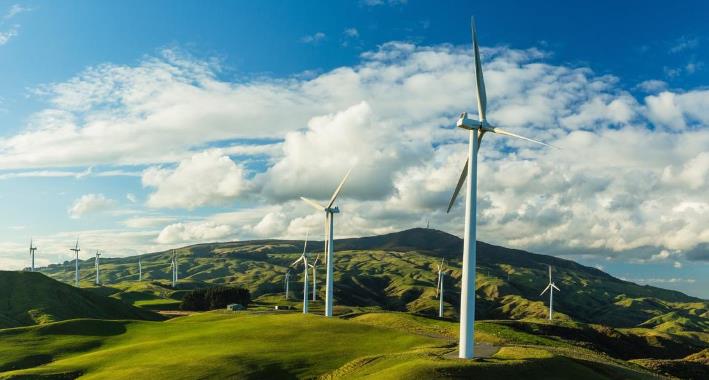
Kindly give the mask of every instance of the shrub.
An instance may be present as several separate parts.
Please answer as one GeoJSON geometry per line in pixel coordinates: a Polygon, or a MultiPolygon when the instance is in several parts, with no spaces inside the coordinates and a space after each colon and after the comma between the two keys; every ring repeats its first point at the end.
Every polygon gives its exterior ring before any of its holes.
{"type": "Polygon", "coordinates": [[[247,289],[235,287],[212,287],[214,288],[197,289],[186,293],[180,305],[180,310],[203,311],[225,308],[229,304],[236,303],[240,304],[246,308],[250,300],[250,293],[247,289]]]}

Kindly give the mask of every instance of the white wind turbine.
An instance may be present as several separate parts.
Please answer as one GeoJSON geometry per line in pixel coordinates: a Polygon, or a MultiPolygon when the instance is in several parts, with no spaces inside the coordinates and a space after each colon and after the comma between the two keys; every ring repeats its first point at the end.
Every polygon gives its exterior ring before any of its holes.
{"type": "Polygon", "coordinates": [[[456,125],[460,128],[468,130],[469,138],[469,143],[466,162],[448,207],[449,212],[466,178],[469,177],[466,188],[465,221],[465,228],[463,258],[463,268],[461,290],[460,331],[459,357],[468,359],[474,356],[475,285],[476,251],[476,218],[477,184],[477,155],[482,138],[485,133],[494,133],[518,138],[547,146],[550,145],[505,131],[490,124],[486,117],[486,106],[487,102],[474,17],[471,21],[477,94],[478,120],[468,118],[467,112],[462,113],[456,125]]]}
{"type": "Polygon", "coordinates": [[[97,249],[95,256],[95,264],[96,276],[95,283],[96,285],[100,285],[100,259],[101,253],[97,249]]]}
{"type": "Polygon", "coordinates": [[[289,298],[289,285],[290,275],[290,271],[291,270],[287,269],[284,279],[285,295],[285,299],[288,300],[289,298]]]}
{"type": "Polygon", "coordinates": [[[138,262],[139,276],[138,281],[142,281],[142,265],[141,256],[138,256],[138,262]]]}
{"type": "Polygon", "coordinates": [[[438,275],[437,294],[439,298],[439,318],[443,318],[443,307],[444,285],[444,275],[443,271],[444,267],[444,259],[442,259],[440,264],[437,265],[438,271],[438,275]]]}
{"type": "Polygon", "coordinates": [[[78,237],[76,241],[75,247],[70,249],[72,251],[75,253],[75,286],[79,287],[79,266],[78,262],[79,258],[79,252],[80,250],[78,242],[79,242],[78,237]]]}
{"type": "Polygon", "coordinates": [[[312,278],[313,284],[313,289],[312,300],[315,301],[317,300],[317,283],[316,279],[317,271],[317,265],[320,259],[320,254],[318,254],[312,264],[308,265],[311,266],[313,279],[312,278]]]}
{"type": "Polygon", "coordinates": [[[552,279],[551,270],[551,266],[549,266],[549,283],[545,289],[541,292],[540,296],[544,294],[548,289],[550,294],[549,299],[549,310],[548,319],[552,321],[553,307],[553,292],[555,288],[558,292],[559,291],[561,290],[553,283],[552,279]]]}
{"type": "Polygon", "coordinates": [[[172,288],[175,288],[178,280],[178,266],[176,254],[175,250],[172,250],[171,262],[172,276],[172,288]]]}
{"type": "Polygon", "coordinates": [[[327,240],[326,247],[326,290],[325,317],[332,317],[333,301],[333,271],[334,227],[334,214],[339,213],[339,207],[332,207],[335,201],[347,179],[352,169],[350,169],[343,178],[333,194],[326,207],[310,199],[303,197],[301,199],[319,211],[324,211],[326,216],[326,224],[325,224],[327,240]]]}
{"type": "Polygon", "coordinates": [[[35,253],[37,249],[37,247],[33,245],[33,241],[31,237],[31,240],[29,250],[30,255],[31,259],[31,272],[34,272],[35,270],[35,253]]]}
{"type": "Polygon", "coordinates": [[[309,283],[308,274],[309,266],[308,260],[308,256],[306,252],[308,239],[308,235],[306,231],[306,237],[304,243],[304,247],[302,255],[294,262],[291,265],[291,267],[295,267],[298,263],[302,261],[304,270],[303,271],[304,276],[303,283],[303,314],[308,314],[308,306],[309,294],[308,287],[309,283]]]}

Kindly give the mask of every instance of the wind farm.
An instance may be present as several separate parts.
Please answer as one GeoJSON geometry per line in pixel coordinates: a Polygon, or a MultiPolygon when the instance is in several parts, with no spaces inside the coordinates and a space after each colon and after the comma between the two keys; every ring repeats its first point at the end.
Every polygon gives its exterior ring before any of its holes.
{"type": "Polygon", "coordinates": [[[0,138],[0,198],[7,224],[0,228],[0,379],[468,379],[709,379],[709,164],[709,117],[703,104],[709,93],[698,80],[704,73],[706,24],[696,18],[709,9],[693,3],[694,13],[669,3],[673,18],[656,16],[651,5],[640,13],[624,4],[590,4],[583,14],[566,5],[514,5],[372,1],[296,4],[194,3],[188,0],[175,9],[158,1],[129,11],[124,4],[0,4],[0,53],[17,58],[0,61],[0,123],[9,125],[0,138]],[[53,62],[40,76],[35,62],[53,62]],[[616,26],[611,30],[598,26],[599,18],[616,26]],[[666,33],[653,33],[661,20],[666,33]],[[68,19],[75,29],[54,19],[68,19]]]}

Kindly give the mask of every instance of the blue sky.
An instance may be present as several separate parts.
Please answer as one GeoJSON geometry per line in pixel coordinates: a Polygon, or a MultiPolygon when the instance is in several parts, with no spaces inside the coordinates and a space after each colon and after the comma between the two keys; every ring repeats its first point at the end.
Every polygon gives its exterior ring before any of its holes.
{"type": "Polygon", "coordinates": [[[442,213],[460,169],[465,139],[451,127],[460,111],[475,112],[470,61],[470,15],[477,17],[492,119],[514,131],[565,147],[562,154],[491,137],[484,153],[480,178],[480,238],[489,242],[557,255],[600,267],[618,277],[709,297],[709,206],[705,195],[709,189],[707,109],[709,10],[704,2],[590,2],[570,6],[565,2],[437,2],[384,0],[343,2],[182,2],[0,1],[0,208],[6,224],[0,227],[0,268],[19,268],[26,264],[26,246],[30,235],[39,241],[40,264],[69,259],[67,245],[79,234],[86,249],[105,249],[108,255],[125,255],[203,241],[273,237],[296,237],[322,230],[320,217],[298,202],[298,195],[325,198],[349,165],[358,164],[342,201],[340,236],[368,235],[423,225],[430,219],[434,227],[461,235],[461,215],[442,213]]]}

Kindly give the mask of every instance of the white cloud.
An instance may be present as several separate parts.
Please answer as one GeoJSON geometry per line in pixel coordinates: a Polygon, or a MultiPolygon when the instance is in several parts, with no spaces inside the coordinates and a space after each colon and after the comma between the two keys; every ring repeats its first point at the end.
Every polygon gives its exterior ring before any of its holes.
{"type": "Polygon", "coordinates": [[[670,53],[678,53],[686,50],[690,50],[696,48],[699,44],[698,38],[685,36],[682,36],[673,43],[669,50],[670,53]]]}
{"type": "Polygon", "coordinates": [[[636,87],[648,93],[655,93],[663,91],[667,88],[667,83],[660,80],[656,80],[646,80],[638,84],[636,87]]]}
{"type": "Polygon", "coordinates": [[[219,150],[208,150],[194,155],[190,158],[182,160],[175,169],[167,169],[159,167],[150,167],[143,172],[142,182],[144,186],[154,188],[154,192],[149,195],[147,205],[156,208],[185,208],[189,209],[210,204],[224,204],[235,199],[246,187],[244,176],[244,170],[236,164],[219,150]]]}
{"type": "Polygon", "coordinates": [[[116,202],[106,197],[102,194],[86,194],[75,200],[72,206],[68,210],[69,215],[73,218],[78,219],[85,215],[98,212],[105,211],[114,207],[116,202]]]}
{"type": "Polygon", "coordinates": [[[304,43],[313,44],[315,44],[322,41],[326,38],[326,34],[322,32],[317,32],[312,35],[308,35],[301,38],[300,41],[304,43]]]}
{"type": "Polygon", "coordinates": [[[359,31],[355,28],[348,28],[344,30],[344,35],[350,38],[358,38],[359,36],[359,31]]]}
{"type": "Polygon", "coordinates": [[[0,31],[0,46],[7,44],[8,42],[19,34],[19,25],[15,25],[4,31],[0,31]]]}
{"type": "Polygon", "coordinates": [[[6,14],[3,16],[4,20],[8,20],[23,12],[28,12],[33,10],[32,8],[24,6],[20,4],[13,4],[8,10],[6,14]]]}
{"type": "Polygon", "coordinates": [[[133,203],[136,203],[138,200],[136,195],[132,193],[128,193],[126,194],[126,198],[129,202],[133,203]]]}
{"type": "Polygon", "coordinates": [[[172,217],[146,216],[141,217],[135,217],[127,219],[122,222],[126,227],[133,228],[141,228],[154,227],[164,225],[171,222],[176,219],[172,217]]]}
{"type": "Polygon", "coordinates": [[[232,232],[232,228],[227,225],[208,222],[200,222],[196,223],[176,223],[165,227],[159,234],[156,241],[161,244],[181,243],[201,241],[214,241],[229,236],[232,232]]]}

